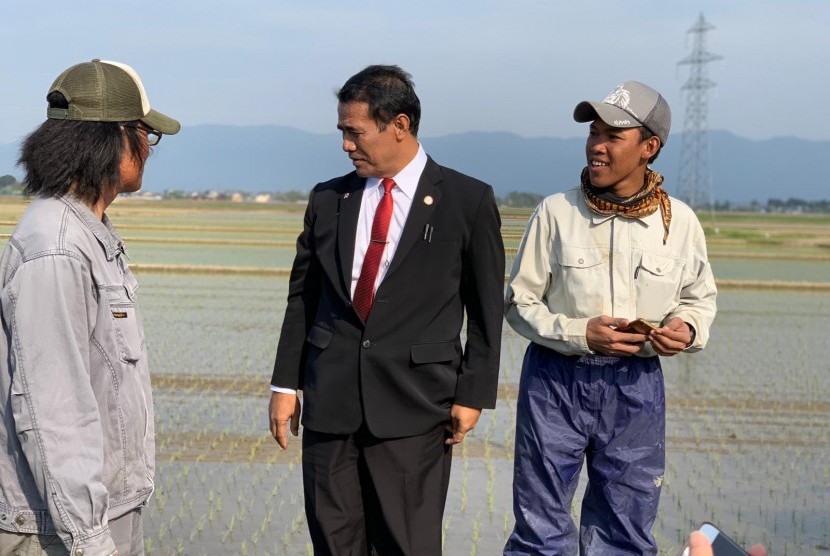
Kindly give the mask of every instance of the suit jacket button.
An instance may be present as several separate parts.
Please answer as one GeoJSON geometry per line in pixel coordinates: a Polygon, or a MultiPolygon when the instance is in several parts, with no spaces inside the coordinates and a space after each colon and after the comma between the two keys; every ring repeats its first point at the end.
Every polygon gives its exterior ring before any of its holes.
{"type": "Polygon", "coordinates": [[[364,340],[362,343],[362,347],[367,349],[371,347],[371,342],[368,340],[364,340]]]}
{"type": "Polygon", "coordinates": [[[351,301],[347,300],[346,299],[345,304],[347,307],[351,307],[352,305],[351,301]]]}

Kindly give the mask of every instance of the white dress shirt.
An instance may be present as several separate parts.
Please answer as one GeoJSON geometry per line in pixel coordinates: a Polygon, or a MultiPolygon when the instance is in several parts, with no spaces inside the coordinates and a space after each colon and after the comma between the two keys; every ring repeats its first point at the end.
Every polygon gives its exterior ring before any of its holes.
{"type": "MultiPolygon", "coordinates": [[[[385,276],[386,272],[399,243],[403,228],[412,204],[419,180],[427,162],[427,156],[421,145],[413,160],[396,175],[392,177],[396,184],[391,191],[393,199],[393,211],[388,231],[386,246],[373,290],[375,292],[385,276]]],[[[380,178],[371,177],[366,180],[364,192],[362,198],[355,239],[355,246],[351,277],[351,294],[353,297],[361,271],[364,259],[370,243],[371,232],[376,211],[384,192],[380,178]]]]}
{"type": "MultiPolygon", "coordinates": [[[[418,153],[396,176],[383,176],[392,178],[396,184],[391,191],[393,199],[393,212],[388,230],[386,246],[377,276],[373,291],[376,291],[386,274],[387,269],[395,253],[414,198],[418,183],[425,168],[428,159],[423,147],[419,144],[418,153]]],[[[381,185],[381,178],[371,177],[366,180],[365,188],[362,197],[355,238],[355,246],[351,277],[351,295],[353,296],[361,271],[364,259],[369,246],[375,213],[384,191],[381,185]]],[[[295,394],[295,390],[271,385],[271,390],[279,393],[295,394]]]]}

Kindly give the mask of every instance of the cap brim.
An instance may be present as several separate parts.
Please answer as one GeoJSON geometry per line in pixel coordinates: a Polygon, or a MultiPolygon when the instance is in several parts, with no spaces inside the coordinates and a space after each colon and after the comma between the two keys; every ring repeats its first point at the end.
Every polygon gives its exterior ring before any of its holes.
{"type": "Polygon", "coordinates": [[[614,127],[626,128],[640,127],[644,125],[636,119],[629,113],[611,104],[583,101],[577,105],[574,111],[574,120],[578,122],[588,122],[600,119],[607,124],[614,127]]]}
{"type": "Polygon", "coordinates": [[[179,132],[181,127],[180,123],[176,120],[165,115],[155,110],[151,109],[146,116],[140,118],[140,120],[155,130],[167,135],[173,135],[179,132]]]}

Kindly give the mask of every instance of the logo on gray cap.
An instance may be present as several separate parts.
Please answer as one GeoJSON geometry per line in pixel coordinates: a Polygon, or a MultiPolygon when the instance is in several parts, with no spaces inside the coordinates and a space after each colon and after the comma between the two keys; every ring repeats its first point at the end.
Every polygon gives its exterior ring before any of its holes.
{"type": "MultiPolygon", "coordinates": [[[[637,114],[632,111],[629,107],[631,95],[629,91],[625,89],[623,85],[620,85],[605,98],[603,103],[614,105],[633,114],[637,118],[637,114]]],[[[627,125],[629,122],[625,121],[627,125]]]]}

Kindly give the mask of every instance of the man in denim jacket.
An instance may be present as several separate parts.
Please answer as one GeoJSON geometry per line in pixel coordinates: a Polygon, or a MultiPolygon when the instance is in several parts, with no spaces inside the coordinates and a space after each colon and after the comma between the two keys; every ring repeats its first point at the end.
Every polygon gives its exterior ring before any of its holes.
{"type": "Polygon", "coordinates": [[[151,109],[137,73],[125,64],[95,60],[69,68],[56,79],[48,93],[48,119],[24,141],[19,162],[26,172],[26,194],[36,196],[17,225],[0,260],[0,297],[3,331],[0,337],[0,446],[0,554],[69,554],[76,556],[144,553],[140,510],[152,493],[155,462],[153,407],[141,316],[136,301],[137,283],[125,260],[124,247],[104,211],[119,193],[139,191],[147,155],[163,134],[176,134],[180,123],[151,109]]]}

